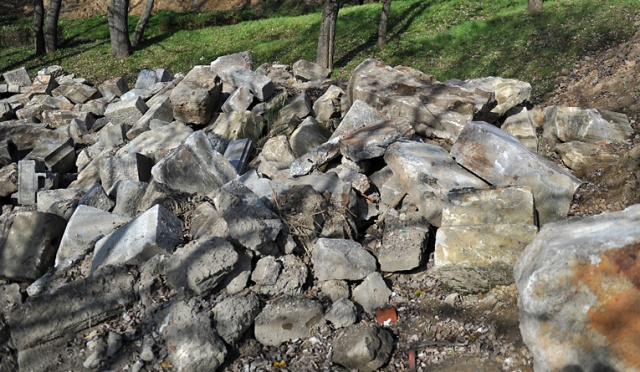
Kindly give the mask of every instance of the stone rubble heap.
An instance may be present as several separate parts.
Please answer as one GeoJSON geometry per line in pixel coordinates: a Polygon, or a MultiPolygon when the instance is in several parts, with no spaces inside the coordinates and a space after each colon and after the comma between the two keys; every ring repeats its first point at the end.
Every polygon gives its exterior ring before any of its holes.
{"type": "Polygon", "coordinates": [[[478,293],[515,282],[518,286],[523,337],[534,354],[537,369],[640,369],[634,306],[640,301],[638,207],[575,221],[565,221],[575,192],[583,183],[570,172],[594,161],[615,161],[615,155],[597,156],[603,144],[625,142],[634,134],[626,115],[572,107],[531,108],[528,102],[532,86],[520,81],[493,77],[442,82],[413,69],[368,59],[355,69],[346,89],[328,78],[331,72],[304,60],[292,65],[264,65],[254,70],[249,52],[225,56],[176,77],[161,69],[141,71],[132,90],[118,77],[95,87],[54,65],[41,71],[32,80],[24,68],[4,73],[0,93],[0,344],[16,350],[19,370],[175,368],[184,371],[210,371],[222,367],[247,337],[269,347],[300,339],[319,342],[317,329],[333,333],[332,363],[353,369],[376,371],[387,363],[394,347],[393,333],[366,320],[388,305],[393,293],[383,274],[424,269],[433,251],[433,273],[448,287],[462,293],[478,293]],[[556,144],[566,168],[537,153],[542,139],[556,144]],[[67,346],[84,339],[80,355],[65,353],[67,346]]]}

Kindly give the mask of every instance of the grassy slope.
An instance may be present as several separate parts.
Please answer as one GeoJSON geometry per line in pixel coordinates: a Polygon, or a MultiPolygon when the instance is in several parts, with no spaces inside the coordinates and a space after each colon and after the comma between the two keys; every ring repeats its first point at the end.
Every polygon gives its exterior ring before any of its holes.
{"type": "MultiPolygon", "coordinates": [[[[636,0],[546,0],[544,14],[532,15],[525,12],[526,0],[394,0],[392,6],[388,44],[383,52],[375,46],[380,3],[341,8],[338,25],[334,75],[346,79],[355,66],[368,57],[378,58],[391,65],[401,64],[414,67],[434,76],[439,80],[458,78],[462,79],[493,75],[516,78],[533,83],[535,100],[554,88],[556,77],[571,73],[574,63],[586,56],[627,39],[637,31],[634,21],[640,13],[636,0]]],[[[321,13],[317,12],[297,17],[280,17],[244,22],[235,25],[165,32],[167,21],[178,17],[167,12],[153,16],[144,42],[128,60],[117,60],[111,55],[106,17],[78,20],[61,20],[62,41],[60,50],[52,55],[34,58],[32,47],[0,47],[0,72],[23,66],[33,72],[52,64],[57,64],[95,84],[114,76],[123,76],[131,83],[141,68],[167,68],[171,73],[186,72],[194,65],[208,63],[220,55],[246,50],[252,50],[256,66],[265,62],[292,63],[299,59],[314,60],[321,13]]],[[[0,33],[17,27],[29,32],[30,19],[0,25],[0,33]]],[[[137,18],[131,17],[132,30],[137,18]]]]}

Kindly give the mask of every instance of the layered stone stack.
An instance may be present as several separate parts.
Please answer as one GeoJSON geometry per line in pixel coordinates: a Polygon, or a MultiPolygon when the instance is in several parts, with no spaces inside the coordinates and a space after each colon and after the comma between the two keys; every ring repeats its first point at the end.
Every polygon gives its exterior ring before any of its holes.
{"type": "MultiPolygon", "coordinates": [[[[573,169],[589,159],[601,143],[627,140],[633,133],[624,114],[551,106],[538,115],[524,107],[532,89],[528,83],[501,78],[440,82],[418,71],[369,59],[355,69],[347,88],[327,79],[331,72],[304,60],[292,65],[266,65],[254,70],[249,52],[225,56],[173,78],[164,70],[142,70],[132,91],[122,79],[113,79],[95,87],[54,65],[33,78],[23,69],[5,73],[0,102],[0,265],[2,312],[0,342],[16,349],[20,370],[139,369],[157,362],[180,371],[212,371],[223,365],[231,349],[248,336],[269,347],[301,339],[311,339],[318,328],[335,332],[333,363],[362,371],[383,368],[393,349],[393,335],[381,325],[368,324],[367,317],[388,305],[392,292],[382,274],[426,269],[430,252],[435,252],[432,271],[443,283],[462,293],[486,292],[494,286],[513,283],[513,264],[521,297],[524,340],[534,346],[541,339],[577,338],[559,325],[578,321],[590,336],[564,354],[551,341],[535,355],[540,369],[640,368],[611,335],[609,324],[615,320],[634,327],[636,319],[605,295],[605,279],[615,280],[616,296],[634,306],[638,292],[634,264],[638,251],[637,208],[573,223],[591,234],[580,234],[580,241],[566,241],[571,223],[564,222],[580,180],[567,169],[536,153],[537,133],[556,143],[565,163],[573,169]],[[65,345],[93,327],[102,327],[81,355],[64,353],[65,345]],[[545,294],[550,287],[559,298],[579,298],[584,311],[546,307],[545,294]],[[572,277],[559,284],[553,279],[569,261],[572,277]],[[613,227],[626,231],[615,239],[606,238],[613,227]],[[324,90],[324,95],[312,101],[309,88],[324,90]],[[562,248],[587,244],[594,252],[562,248]],[[601,313],[615,310],[620,317],[601,313]]],[[[637,334],[626,332],[624,341],[638,343],[637,334]]]]}

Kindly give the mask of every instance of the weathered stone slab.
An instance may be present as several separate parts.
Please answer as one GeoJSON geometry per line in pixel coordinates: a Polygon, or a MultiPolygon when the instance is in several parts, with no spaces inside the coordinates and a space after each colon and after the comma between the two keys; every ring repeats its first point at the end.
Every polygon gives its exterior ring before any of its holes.
{"type": "Polygon", "coordinates": [[[0,121],[4,121],[9,120],[15,117],[15,112],[11,105],[9,103],[5,102],[0,102],[0,121]]]}
{"type": "Polygon", "coordinates": [[[295,159],[289,166],[290,172],[292,177],[302,176],[311,173],[312,171],[338,157],[340,153],[340,142],[341,137],[336,137],[295,159]]]}
{"type": "Polygon", "coordinates": [[[45,190],[37,192],[37,200],[36,209],[38,212],[54,214],[63,218],[68,221],[75,210],[79,201],[84,193],[82,190],[68,188],[64,189],[45,190]]]}
{"type": "Polygon", "coordinates": [[[517,224],[490,224],[486,225],[462,226],[444,226],[439,228],[436,237],[435,262],[434,268],[439,278],[448,286],[461,293],[471,293],[486,292],[498,285],[510,285],[513,281],[513,266],[527,244],[531,242],[538,232],[537,227],[533,225],[517,224]]]}
{"type": "MultiPolygon", "coordinates": [[[[26,72],[25,66],[17,69],[5,72],[2,74],[4,78],[6,83],[11,86],[24,87],[32,86],[32,82],[27,71],[26,72]]],[[[10,88],[10,92],[17,93],[20,91],[18,90],[11,90],[10,88]]]]}
{"type": "Polygon", "coordinates": [[[87,190],[84,196],[79,200],[78,205],[83,205],[100,209],[104,211],[109,211],[115,206],[115,202],[109,198],[101,184],[95,184],[87,190]]]}
{"type": "Polygon", "coordinates": [[[303,119],[312,114],[312,105],[310,100],[306,92],[302,92],[293,97],[278,113],[279,120],[289,120],[294,117],[299,119],[303,119]]]}
{"type": "Polygon", "coordinates": [[[239,255],[231,243],[224,239],[215,237],[196,240],[189,243],[175,252],[165,270],[168,283],[178,290],[185,289],[201,296],[205,296],[211,293],[236,266],[239,259],[239,255]]]}
{"type": "Polygon", "coordinates": [[[229,240],[234,243],[263,255],[276,254],[280,251],[277,242],[284,226],[279,216],[266,207],[247,187],[234,179],[211,195],[215,205],[215,213],[210,214],[205,220],[209,221],[207,229],[203,231],[202,235],[220,236],[229,240]]]}
{"type": "Polygon", "coordinates": [[[291,135],[289,141],[292,150],[295,156],[297,157],[301,156],[310,151],[317,148],[328,140],[331,134],[319,124],[317,120],[312,117],[307,117],[296,129],[291,135]]]}
{"type": "Polygon", "coordinates": [[[326,192],[331,193],[331,200],[337,205],[343,208],[351,210],[356,204],[356,195],[349,182],[343,182],[335,172],[329,172],[324,174],[319,173],[309,175],[295,179],[289,179],[288,184],[292,187],[296,185],[310,185],[318,192],[322,194],[326,192]]]}
{"type": "Polygon", "coordinates": [[[239,175],[243,174],[247,165],[250,156],[252,152],[252,147],[251,149],[252,142],[250,139],[246,138],[230,142],[225,151],[224,156],[234,168],[239,175]]]}
{"type": "Polygon", "coordinates": [[[206,133],[215,133],[215,134],[232,141],[247,138],[255,142],[259,140],[264,126],[263,119],[259,116],[247,111],[237,112],[239,111],[230,111],[232,112],[220,114],[214,123],[206,129],[206,133]]]}
{"type": "Polygon", "coordinates": [[[0,231],[0,276],[18,281],[34,280],[41,276],[53,263],[60,238],[65,230],[66,220],[53,214],[30,211],[19,211],[11,214],[6,217],[3,231],[0,231]]]}
{"type": "Polygon", "coordinates": [[[494,126],[483,122],[472,122],[467,126],[451,149],[451,153],[457,162],[493,185],[498,186],[520,185],[530,187],[533,191],[536,209],[538,213],[540,226],[548,222],[565,218],[567,214],[575,192],[582,182],[566,170],[546,159],[530,151],[515,138],[494,126]]]}
{"type": "Polygon", "coordinates": [[[135,97],[130,99],[110,104],[105,111],[105,116],[112,124],[121,124],[130,127],[134,125],[147,111],[149,109],[144,101],[139,97],[135,97]]]}
{"type": "Polygon", "coordinates": [[[624,142],[628,140],[632,137],[634,132],[626,115],[604,110],[590,109],[586,109],[574,107],[567,107],[551,106],[544,109],[544,134],[545,138],[562,142],[578,141],[591,143],[595,143],[603,140],[614,142],[624,142]]]}
{"type": "Polygon", "coordinates": [[[404,138],[409,138],[415,133],[411,124],[407,121],[403,119],[398,119],[394,120],[386,120],[367,125],[345,135],[340,142],[340,148],[342,155],[351,160],[357,162],[383,156],[386,150],[389,145],[404,138]]]}
{"type": "Polygon", "coordinates": [[[382,328],[364,323],[361,323],[341,329],[334,337],[334,353],[332,356],[332,362],[343,366],[351,370],[366,371],[376,371],[381,369],[387,362],[392,354],[394,342],[393,337],[390,332],[382,328]]]}
{"type": "Polygon", "coordinates": [[[292,67],[294,76],[305,81],[316,80],[320,80],[328,78],[331,74],[331,69],[325,68],[315,63],[309,61],[303,60],[299,60],[294,63],[292,67]]]}
{"type": "Polygon", "coordinates": [[[442,226],[458,226],[504,224],[520,224],[535,225],[534,216],[534,202],[531,190],[527,187],[503,187],[505,188],[477,189],[454,189],[448,192],[443,199],[442,226]]]}
{"type": "Polygon", "coordinates": [[[419,211],[426,220],[433,225],[440,227],[442,207],[442,197],[453,188],[468,187],[483,188],[487,186],[485,182],[457,164],[449,154],[439,146],[417,142],[397,142],[389,146],[384,156],[385,161],[404,186],[405,190],[418,205],[419,211]]]}
{"type": "Polygon", "coordinates": [[[219,74],[223,71],[227,69],[233,69],[240,68],[253,69],[252,58],[250,51],[244,51],[242,52],[221,56],[220,56],[210,64],[210,68],[215,74],[219,74]]]}
{"type": "Polygon", "coordinates": [[[69,84],[62,84],[53,90],[52,93],[53,97],[59,96],[63,96],[71,101],[76,104],[81,104],[86,102],[92,99],[97,98],[98,94],[98,90],[95,88],[85,84],[79,83],[73,83],[69,84]]]}
{"type": "Polygon", "coordinates": [[[313,103],[313,111],[315,114],[315,118],[320,122],[326,122],[332,119],[336,119],[342,117],[347,110],[346,99],[346,93],[340,88],[334,85],[333,85],[328,88],[326,92],[313,103]]]}
{"type": "Polygon", "coordinates": [[[37,75],[34,79],[32,86],[30,91],[35,94],[43,94],[50,95],[55,88],[58,87],[58,83],[55,80],[51,75],[37,75]]]}
{"type": "Polygon", "coordinates": [[[44,162],[47,169],[56,173],[67,173],[72,171],[75,167],[75,151],[72,139],[67,137],[66,139],[53,138],[49,141],[43,141],[39,143],[37,147],[24,157],[25,160],[35,160],[44,162]]]}
{"type": "Polygon", "coordinates": [[[533,354],[535,370],[609,370],[624,371],[640,369],[640,335],[637,331],[638,320],[636,304],[640,302],[640,290],[638,286],[638,274],[640,270],[640,206],[636,205],[615,213],[604,213],[596,216],[547,224],[521,255],[513,270],[518,292],[518,305],[520,312],[520,329],[524,341],[533,354]]]}
{"type": "Polygon", "coordinates": [[[227,113],[235,111],[242,112],[247,110],[253,101],[254,97],[247,86],[241,86],[236,89],[227,99],[221,108],[224,113],[227,113]]]}
{"type": "Polygon", "coordinates": [[[533,121],[528,111],[525,107],[521,107],[518,112],[507,117],[503,124],[500,128],[504,131],[519,139],[522,144],[533,152],[537,152],[538,144],[538,140],[536,131],[538,127],[533,121]]]}
{"type": "Polygon", "coordinates": [[[231,345],[235,344],[250,327],[253,323],[255,318],[260,312],[260,303],[258,297],[252,293],[245,295],[236,295],[225,299],[213,308],[213,326],[224,341],[231,345]]]}
{"type": "Polygon", "coordinates": [[[225,69],[217,71],[221,79],[226,82],[237,88],[244,86],[248,87],[251,93],[260,101],[266,101],[273,95],[275,88],[274,84],[269,77],[254,72],[247,68],[225,68],[225,69]]]}
{"type": "Polygon", "coordinates": [[[104,82],[98,86],[98,89],[102,95],[107,101],[111,101],[116,97],[120,97],[128,91],[129,89],[124,79],[120,77],[116,77],[111,79],[104,82]]]}
{"type": "Polygon", "coordinates": [[[47,293],[31,298],[11,313],[8,320],[11,328],[12,341],[18,350],[23,350],[60,338],[72,338],[80,331],[100,323],[105,320],[119,315],[135,301],[134,279],[128,268],[122,267],[102,269],[89,277],[71,282],[52,293],[47,293]]]}
{"type": "Polygon", "coordinates": [[[182,239],[182,222],[164,207],[157,205],[98,241],[95,246],[92,264],[92,273],[100,266],[123,264],[140,264],[157,254],[170,253],[182,239]]]}
{"type": "Polygon", "coordinates": [[[45,172],[45,167],[44,162],[37,160],[22,160],[18,162],[18,193],[17,198],[19,203],[23,205],[35,205],[37,200],[37,192],[40,190],[45,190],[55,188],[58,182],[58,176],[53,174],[45,172]]]}
{"type": "Polygon", "coordinates": [[[160,333],[167,346],[169,360],[173,368],[179,371],[192,371],[197,372],[216,371],[223,363],[227,353],[226,346],[212,327],[209,312],[205,311],[197,313],[196,309],[180,300],[169,307],[163,319],[158,319],[158,324],[166,324],[167,326],[162,328],[160,333]]]}
{"type": "Polygon", "coordinates": [[[149,89],[157,83],[162,82],[167,82],[171,80],[171,75],[164,69],[148,70],[150,69],[142,69],[138,74],[134,89],[142,91],[149,89]]]}
{"type": "Polygon", "coordinates": [[[137,180],[125,179],[116,181],[110,189],[109,194],[111,197],[116,199],[116,204],[113,209],[113,213],[132,218],[137,216],[139,214],[140,206],[149,186],[148,182],[142,182],[137,180]]]}
{"type": "Polygon", "coordinates": [[[193,133],[192,129],[180,122],[173,122],[170,124],[162,127],[162,130],[154,131],[146,131],[129,142],[118,151],[117,155],[129,153],[139,153],[147,157],[157,163],[162,159],[172,150],[180,145],[187,137],[193,133]]]}
{"type": "Polygon", "coordinates": [[[212,143],[202,131],[197,131],[191,135],[178,147],[169,153],[152,168],[151,172],[155,180],[179,191],[190,193],[199,193],[205,195],[217,189],[236,177],[236,171],[224,156],[213,149],[212,143]]]}
{"type": "Polygon", "coordinates": [[[109,234],[119,227],[130,221],[130,218],[107,212],[103,210],[84,205],[79,205],[69,220],[62,236],[55,260],[55,266],[57,270],[67,266],[78,259],[92,251],[96,242],[104,236],[109,234]]]}
{"type": "Polygon", "coordinates": [[[556,144],[556,151],[560,156],[564,164],[569,168],[575,171],[581,171],[587,168],[588,166],[598,164],[610,164],[619,159],[620,155],[618,151],[605,145],[601,145],[576,141],[572,141],[566,143],[556,144]]]}
{"type": "Polygon", "coordinates": [[[484,77],[464,81],[456,80],[451,80],[444,82],[446,84],[459,86],[471,91],[478,89],[493,93],[498,104],[490,110],[492,115],[486,119],[493,121],[501,117],[510,109],[528,100],[531,96],[532,88],[530,84],[525,82],[514,79],[507,79],[499,77],[484,77]]]}
{"type": "Polygon", "coordinates": [[[417,133],[425,135],[432,135],[449,140],[454,141],[467,123],[471,121],[475,114],[485,111],[495,101],[492,93],[481,94],[482,90],[471,92],[463,88],[443,84],[422,78],[413,73],[407,73],[401,70],[392,68],[372,59],[368,59],[360,64],[352,73],[348,88],[348,94],[350,103],[360,99],[390,118],[404,118],[412,123],[417,133]]]}
{"type": "Polygon", "coordinates": [[[193,123],[199,125],[207,124],[210,120],[213,112],[219,103],[222,91],[222,85],[216,74],[207,66],[195,66],[172,91],[170,96],[170,100],[173,106],[173,115],[176,119],[186,123],[193,123]]]}
{"type": "Polygon", "coordinates": [[[127,139],[133,139],[145,131],[149,130],[149,125],[151,121],[155,119],[170,122],[173,120],[173,108],[168,97],[167,97],[149,108],[145,113],[131,128],[126,134],[127,139]]]}
{"type": "Polygon", "coordinates": [[[428,227],[416,226],[411,226],[404,228],[386,229],[377,256],[381,271],[386,272],[408,271],[416,268],[424,263],[429,233],[428,227]]]}
{"type": "Polygon", "coordinates": [[[72,120],[76,119],[80,120],[84,122],[88,129],[92,128],[95,122],[95,118],[91,112],[83,111],[57,110],[51,110],[47,111],[42,111],[42,122],[47,123],[49,128],[56,129],[70,124],[72,120]]]}
{"type": "Polygon", "coordinates": [[[376,270],[376,259],[358,243],[354,241],[342,239],[332,239],[320,238],[316,243],[312,253],[312,261],[314,266],[315,274],[318,281],[335,280],[360,280],[376,270]]]}
{"type": "Polygon", "coordinates": [[[264,345],[271,346],[278,346],[284,342],[299,339],[306,339],[310,337],[312,329],[322,321],[323,317],[322,305],[318,302],[312,299],[285,296],[273,302],[266,305],[260,314],[256,317],[254,331],[256,340],[264,345]]]}
{"type": "Polygon", "coordinates": [[[100,164],[100,178],[103,188],[109,193],[116,182],[123,180],[132,180],[144,182],[149,182],[151,177],[151,163],[150,159],[141,154],[126,153],[120,156],[108,157],[101,159],[100,164]]]}

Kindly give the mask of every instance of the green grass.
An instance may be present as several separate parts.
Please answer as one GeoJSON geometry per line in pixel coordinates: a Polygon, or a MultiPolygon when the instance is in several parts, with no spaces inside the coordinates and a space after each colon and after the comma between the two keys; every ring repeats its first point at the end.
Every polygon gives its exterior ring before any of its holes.
{"type": "MultiPolygon", "coordinates": [[[[377,58],[390,65],[404,65],[414,67],[441,80],[453,78],[464,79],[491,75],[521,79],[534,85],[534,101],[554,89],[557,77],[571,72],[575,63],[587,56],[629,39],[637,30],[634,21],[640,13],[636,0],[546,0],[544,13],[532,16],[525,11],[526,0],[395,0],[392,4],[388,42],[384,51],[376,48],[377,28],[380,9],[380,3],[346,7],[340,10],[337,33],[334,76],[347,79],[354,68],[366,58],[377,58]]],[[[61,20],[61,46],[55,54],[35,58],[28,37],[31,19],[0,20],[0,72],[24,66],[32,73],[49,65],[57,64],[96,85],[114,76],[122,76],[132,84],[139,70],[145,68],[165,68],[173,73],[187,72],[195,65],[208,63],[221,55],[246,50],[252,51],[255,66],[268,62],[292,63],[300,59],[314,60],[321,13],[321,9],[280,7],[280,9],[247,9],[239,11],[177,14],[163,11],[152,17],[143,42],[127,60],[118,60],[111,54],[106,17],[61,20]],[[12,47],[7,46],[26,42],[27,45],[12,47]]],[[[138,17],[130,17],[132,31],[138,17]]]]}

